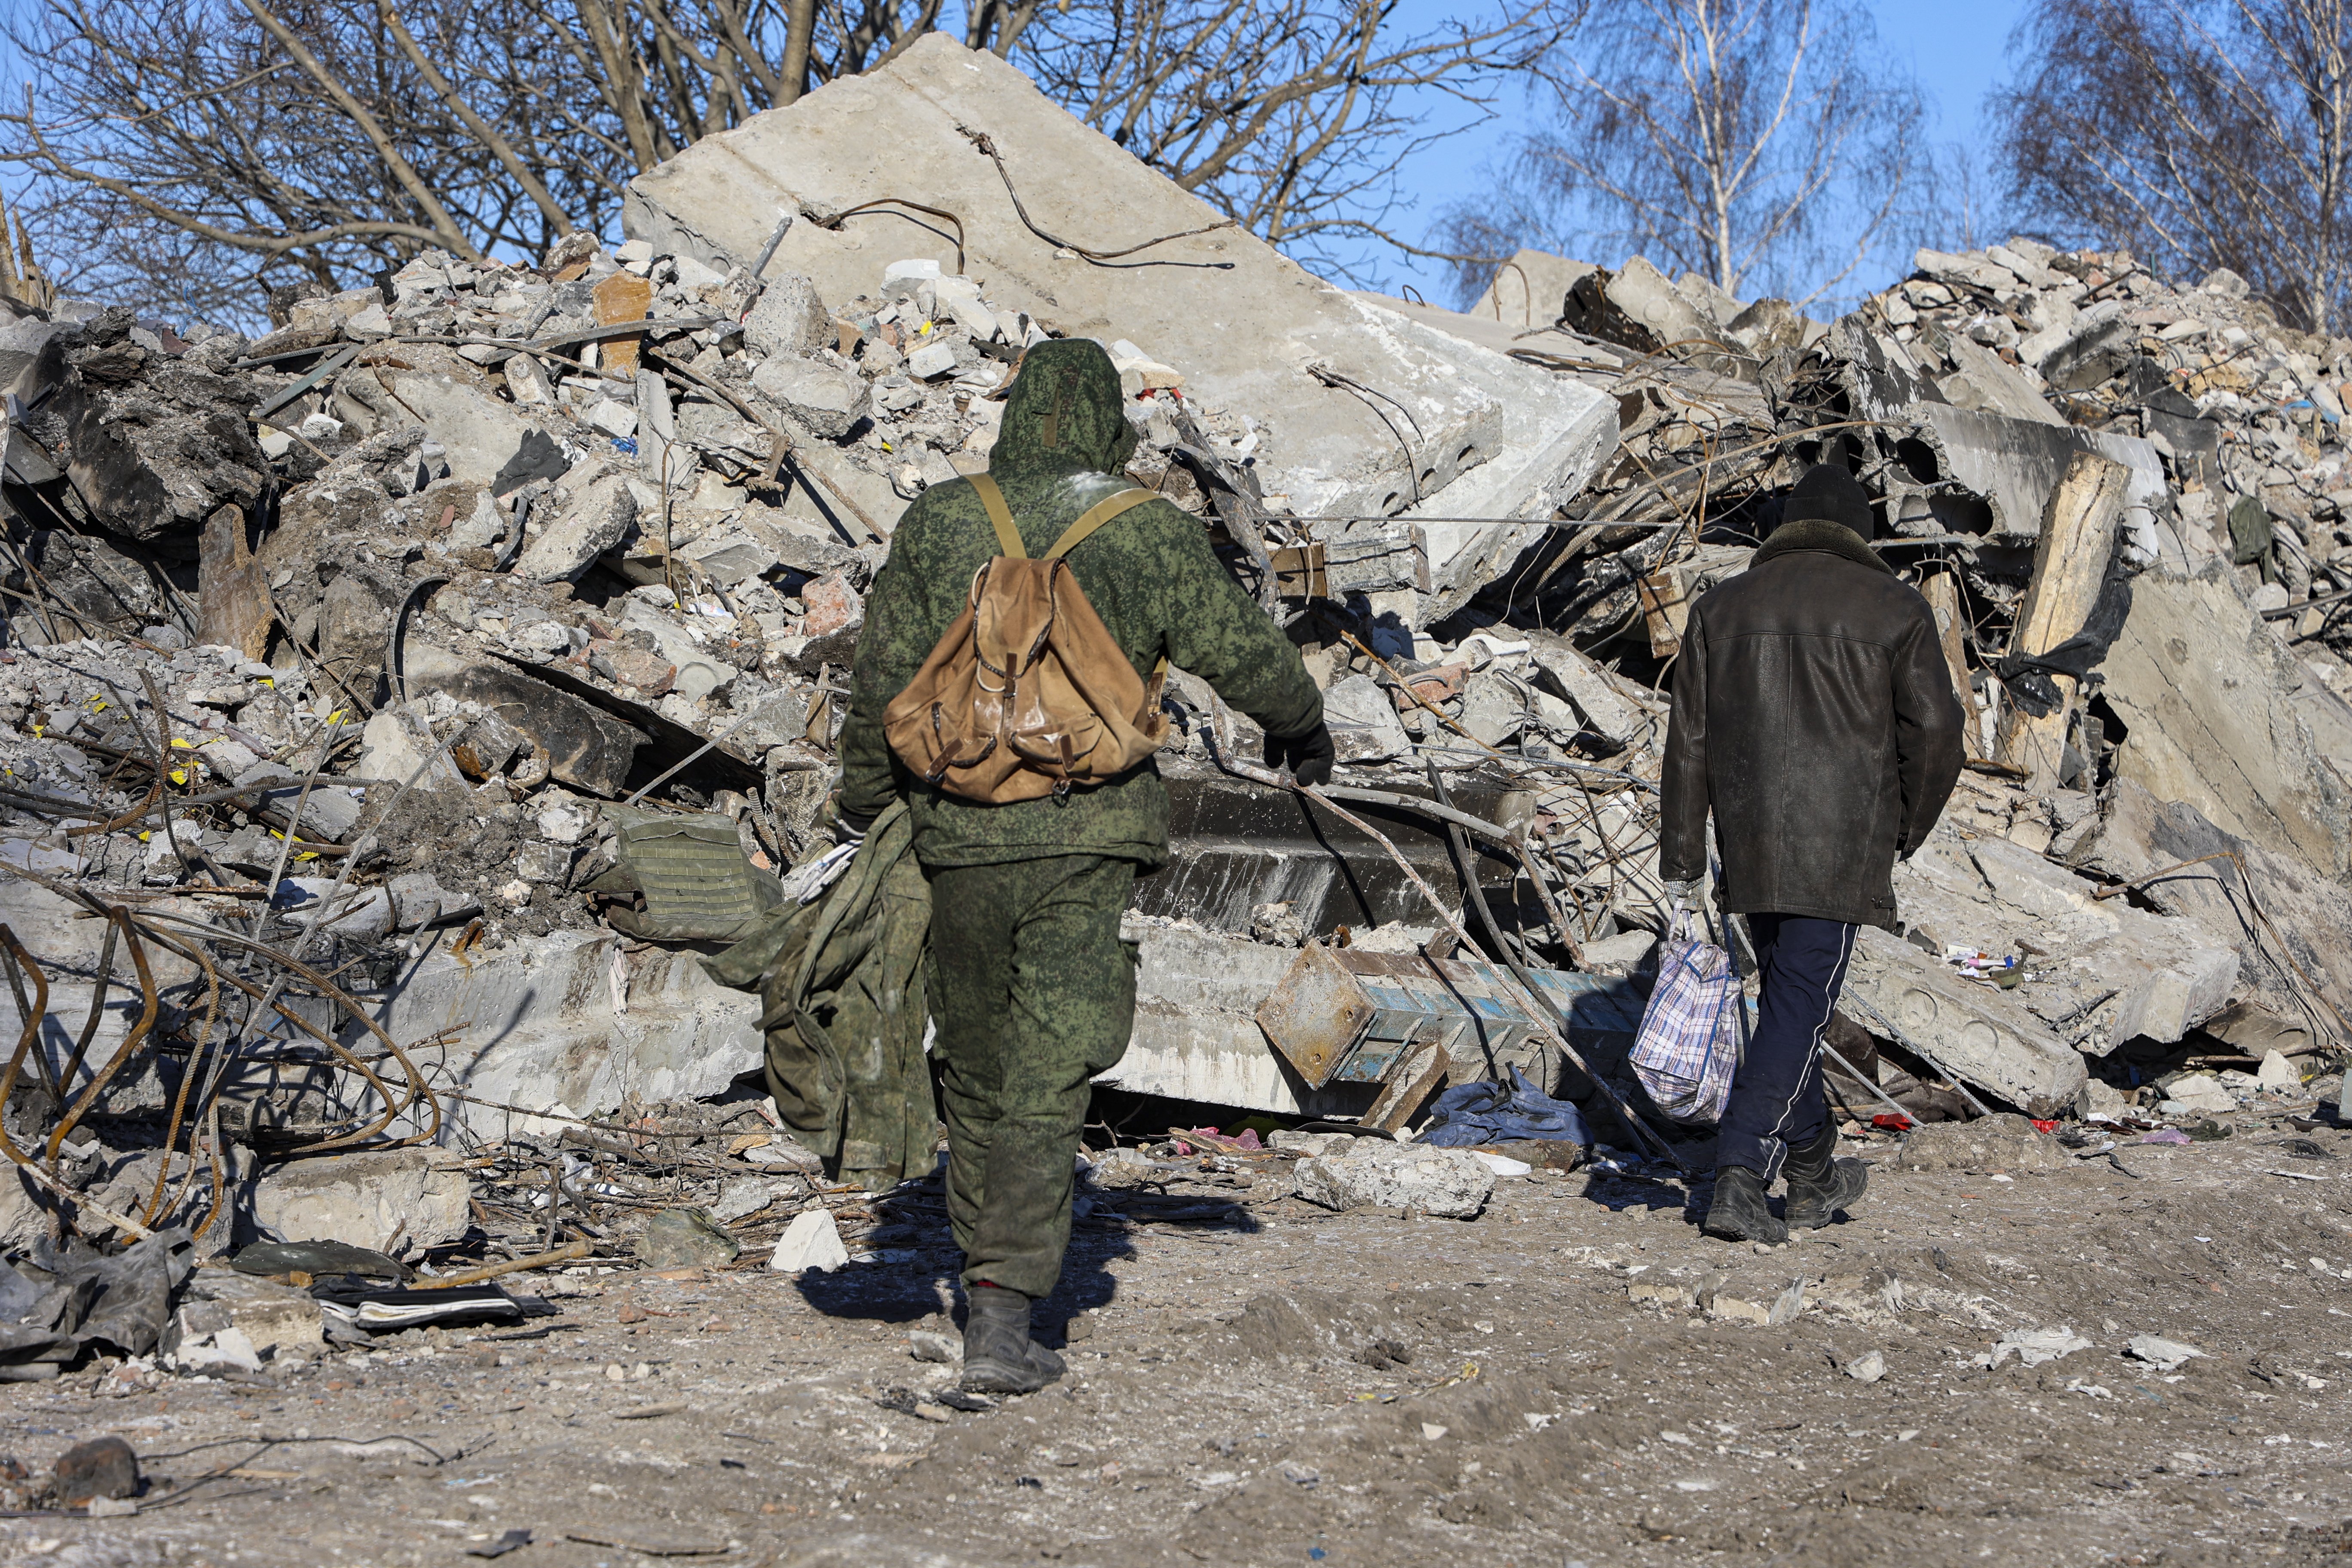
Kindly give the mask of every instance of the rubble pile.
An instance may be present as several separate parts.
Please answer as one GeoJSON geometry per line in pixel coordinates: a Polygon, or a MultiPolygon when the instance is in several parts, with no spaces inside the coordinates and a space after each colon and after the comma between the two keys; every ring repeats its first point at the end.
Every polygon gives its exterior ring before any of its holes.
{"type": "MultiPolygon", "coordinates": [[[[1921,251],[1916,274],[1832,323],[1633,263],[1613,271],[1524,252],[1467,313],[1328,287],[1052,108],[1003,61],[928,37],[889,67],[705,141],[633,186],[625,244],[571,235],[531,265],[422,253],[374,288],[289,299],[265,337],[65,305],[0,328],[8,516],[0,683],[0,902],[22,1057],[4,1113],[16,1146],[43,1149],[0,1205],[0,1237],[195,1228],[201,1247],[341,1242],[408,1261],[580,1249],[655,1267],[793,1266],[888,1239],[759,1103],[760,1004],[700,964],[813,858],[867,588],[912,498],[984,466],[1021,354],[1052,337],[1094,336],[1112,353],[1139,441],[1129,475],[1191,512],[1324,686],[1346,821],[1244,776],[1258,738],[1182,670],[1168,685],[1175,863],[1139,889],[1137,1041],[1106,1086],[1230,1111],[1342,1118],[1402,1139],[1306,1154],[1290,1182],[1311,1202],[1475,1215],[1506,1154],[1412,1153],[1412,1125],[1447,1081],[1528,1079],[1580,1103],[1604,1141],[1635,1139],[1599,1089],[1643,1103],[1623,1061],[1664,925],[1654,811],[1673,675],[1692,604],[1747,564],[1798,472],[1822,460],[1852,466],[1881,508],[1880,551],[1934,605],[1969,725],[1970,767],[1931,842],[1895,874],[1904,929],[1865,932],[1853,959],[1832,1081],[1855,1132],[2007,1110],[2146,1124],[2305,1096],[2349,1043],[2352,510],[2341,422],[2352,344],[2291,331],[2226,273],[2179,289],[2119,255],[2061,254],[2022,240],[1962,257],[1921,251]],[[884,86],[906,99],[888,190],[835,124],[884,86]]],[[[1182,1147],[1096,1167],[1104,1210],[1213,1220],[1217,1205],[1115,1199],[1182,1147]]]]}

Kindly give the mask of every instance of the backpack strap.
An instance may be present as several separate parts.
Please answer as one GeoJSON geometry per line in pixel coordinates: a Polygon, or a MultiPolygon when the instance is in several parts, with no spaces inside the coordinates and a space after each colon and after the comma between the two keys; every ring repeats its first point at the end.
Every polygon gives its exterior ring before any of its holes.
{"type": "Polygon", "coordinates": [[[1025,548],[1002,491],[991,476],[982,472],[968,476],[981,498],[996,534],[1002,554],[1016,560],[1027,560],[1025,548]]]}
{"type": "Polygon", "coordinates": [[[1157,493],[1138,487],[1121,491],[1098,503],[1077,519],[1048,550],[1045,559],[1060,559],[1099,529],[1134,508],[1160,498],[1157,493]]]}

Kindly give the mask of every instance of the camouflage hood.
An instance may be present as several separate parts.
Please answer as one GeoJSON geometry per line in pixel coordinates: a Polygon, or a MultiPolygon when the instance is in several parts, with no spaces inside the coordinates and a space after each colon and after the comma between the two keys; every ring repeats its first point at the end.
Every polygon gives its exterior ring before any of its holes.
{"type": "Polygon", "coordinates": [[[990,471],[1001,479],[1041,471],[1094,470],[1121,476],[1138,441],[1135,430],[1124,416],[1118,375],[1102,345],[1087,339],[1066,339],[1040,343],[1027,352],[1009,396],[999,436],[990,454],[990,471]]]}

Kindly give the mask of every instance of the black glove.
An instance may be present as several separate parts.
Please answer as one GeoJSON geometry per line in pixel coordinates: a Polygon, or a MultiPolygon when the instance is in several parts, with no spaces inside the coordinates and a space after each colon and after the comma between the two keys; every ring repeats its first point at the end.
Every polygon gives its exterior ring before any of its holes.
{"type": "Polygon", "coordinates": [[[1313,788],[1330,782],[1335,758],[1334,744],[1327,725],[1319,723],[1312,730],[1297,737],[1278,738],[1270,734],[1265,737],[1265,760],[1267,766],[1279,770],[1286,765],[1297,784],[1313,788]]]}
{"type": "Polygon", "coordinates": [[[876,819],[872,816],[861,816],[839,808],[836,805],[831,829],[833,839],[836,845],[860,845],[876,819]]]}

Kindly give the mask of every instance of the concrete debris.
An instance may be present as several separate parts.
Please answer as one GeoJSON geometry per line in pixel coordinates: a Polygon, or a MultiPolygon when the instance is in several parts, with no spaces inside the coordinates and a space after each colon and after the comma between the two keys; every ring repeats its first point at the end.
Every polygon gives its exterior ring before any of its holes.
{"type": "Polygon", "coordinates": [[[2136,1359],[2153,1364],[2159,1373],[2171,1373],[2189,1360],[2205,1358],[2207,1352],[2187,1344],[2154,1334],[2145,1334],[2133,1337],[2126,1344],[2127,1352],[2136,1359]]]}
{"type": "Polygon", "coordinates": [[[380,1251],[396,1249],[413,1255],[462,1237],[470,1225],[467,1181],[455,1161],[419,1148],[380,1152],[358,1151],[331,1160],[297,1161],[260,1177],[252,1198],[253,1226],[266,1239],[275,1241],[336,1241],[380,1251]]]}
{"type": "Polygon", "coordinates": [[[1295,1173],[1299,1196],[1321,1206],[1342,1212],[1369,1205],[1444,1218],[1475,1219],[1493,1193],[1496,1174],[1472,1152],[1376,1140],[1359,1140],[1349,1151],[1318,1155],[1299,1162],[1295,1173]]]}
{"type": "Polygon", "coordinates": [[[1976,1357],[1974,1364],[1988,1369],[1998,1369],[2012,1353],[2027,1367],[2038,1365],[2091,1347],[2092,1342],[2063,1326],[2055,1329],[2011,1330],[2004,1332],[1989,1352],[1976,1357]]]}
{"type": "MultiPolygon", "coordinates": [[[[1022,353],[1053,337],[1090,336],[1113,356],[1138,441],[1127,475],[1195,517],[1240,581],[1297,638],[1324,695],[1339,764],[1330,795],[1378,834],[1229,772],[1263,740],[1181,669],[1167,684],[1171,864],[1137,888],[1137,1026],[1104,1090],[1352,1128],[1092,1160],[1088,1223],[1228,1214],[1160,1191],[1204,1159],[1326,1207],[1472,1219],[1540,1150],[1439,1151],[1411,1141],[1446,1085],[1523,1074],[1629,1147],[1604,1090],[1643,1105],[1625,1062],[1664,929],[1656,802],[1673,675],[1696,602],[1745,567],[1806,465],[1843,460],[1874,499],[1882,557],[1930,600],[1969,723],[1969,770],[1929,841],[1896,871],[1897,927],[1862,933],[1830,1037],[1851,1063],[1831,1083],[1863,1139],[1895,1137],[1873,1089],[1906,1110],[1896,1169],[2024,1175],[2073,1164],[2028,1119],[2086,1114],[2133,1126],[2281,1109],[2352,1041],[2352,342],[2292,331],[2242,288],[2168,286],[2126,256],[2009,244],[1939,254],[1833,322],[1633,260],[1614,269],[1522,250],[1467,313],[1328,286],[1054,106],[1005,60],[929,33],[884,63],[707,139],[630,183],[621,245],[570,235],[533,265],[420,251],[378,285],[304,299],[264,338],[78,308],[0,327],[10,558],[0,585],[0,914],[37,966],[49,1016],[1,1119],[21,1147],[74,1118],[55,1173],[0,1179],[0,1246],[210,1222],[206,1243],[339,1242],[413,1260],[597,1255],[675,1270],[761,1255],[788,1273],[923,1256],[846,1196],[763,1097],[759,997],[718,984],[699,960],[830,847],[819,823],[869,592],[907,502],[986,465],[1022,353]],[[1105,266],[1096,245],[1177,264],[1105,266]]],[[[207,1268],[152,1315],[173,1365],[263,1366],[320,1343],[317,1304],[294,1277],[245,1287],[207,1268]]],[[[1776,1325],[1813,1305],[1865,1321],[1901,1305],[1893,1281],[1636,1279],[1637,1299],[1776,1325]]],[[[1261,1352],[1405,1359],[1408,1328],[1289,1293],[1254,1301],[1238,1326],[1261,1352]]],[[[0,988],[0,1029],[29,1023],[16,986],[0,988]]]]}
{"type": "Polygon", "coordinates": [[[2026,1117],[2005,1112],[1964,1122],[1946,1122],[1923,1126],[1907,1135],[1896,1158],[1902,1168],[1916,1171],[1949,1171],[1975,1173],[2042,1173],[2064,1170],[2071,1163],[2051,1137],[2038,1131],[2026,1117]]]}
{"type": "Polygon", "coordinates": [[[776,1243],[768,1266],[772,1271],[796,1274],[806,1270],[827,1271],[846,1266],[850,1260],[833,1216],[820,1209],[806,1211],[795,1216],[776,1243]]]}

